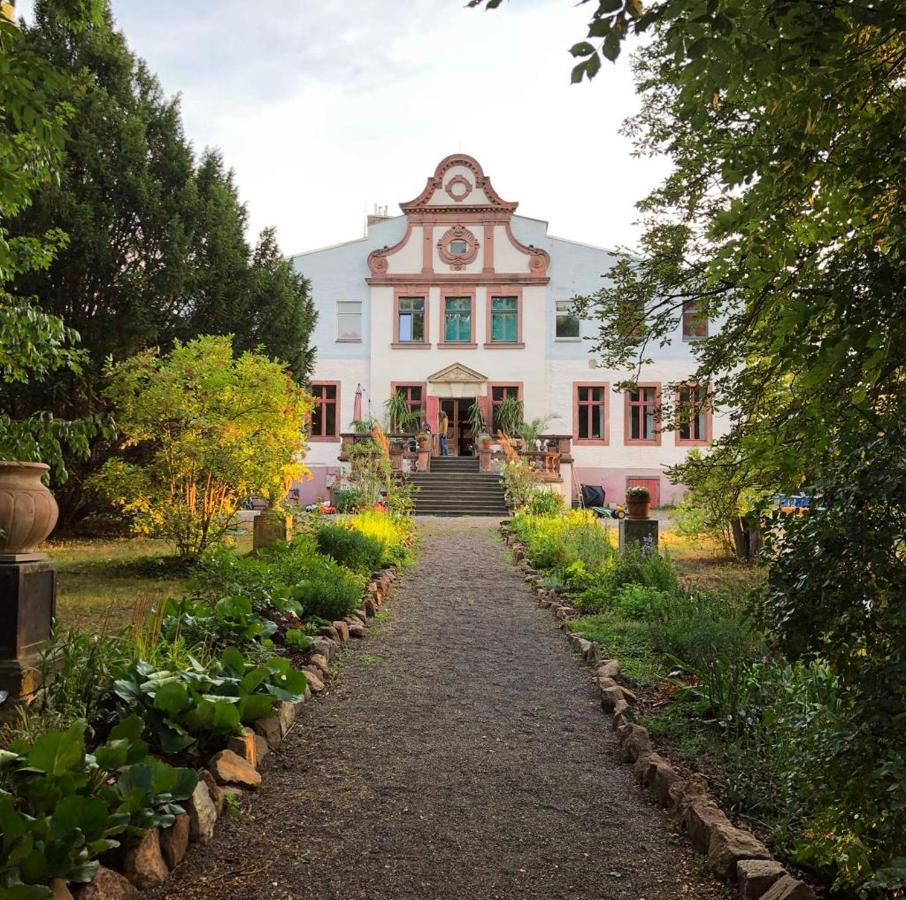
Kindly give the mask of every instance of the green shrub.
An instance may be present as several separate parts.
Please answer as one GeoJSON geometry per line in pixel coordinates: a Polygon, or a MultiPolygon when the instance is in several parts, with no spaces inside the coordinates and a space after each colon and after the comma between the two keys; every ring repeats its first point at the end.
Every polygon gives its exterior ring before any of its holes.
{"type": "Polygon", "coordinates": [[[674,596],[660,620],[652,623],[652,633],[656,648],[698,680],[699,684],[687,689],[701,697],[725,728],[738,732],[746,717],[744,704],[751,665],[764,653],[763,642],[741,611],[706,596],[674,596]]]}
{"type": "Polygon", "coordinates": [[[529,514],[537,516],[552,516],[557,515],[563,512],[564,504],[563,497],[559,492],[546,490],[538,490],[531,497],[528,504],[528,510],[529,514]]]}
{"type": "Polygon", "coordinates": [[[365,578],[338,564],[328,557],[319,557],[309,564],[302,579],[293,590],[293,599],[299,603],[304,617],[315,617],[328,621],[344,618],[352,613],[361,603],[365,584],[365,578]]]}
{"type": "Polygon", "coordinates": [[[379,542],[384,551],[381,564],[406,563],[409,557],[409,549],[414,533],[414,525],[408,515],[372,509],[359,512],[349,520],[350,527],[356,531],[379,542]]]}
{"type": "Polygon", "coordinates": [[[623,585],[613,598],[612,604],[615,611],[622,615],[632,619],[651,619],[665,614],[670,606],[670,595],[656,588],[642,584],[631,583],[623,585]]]}
{"type": "Polygon", "coordinates": [[[662,553],[650,543],[631,542],[622,553],[616,555],[610,574],[611,584],[617,589],[628,583],[637,583],[667,593],[676,591],[678,584],[677,572],[665,549],[662,553]]]}
{"type": "Polygon", "coordinates": [[[335,507],[339,513],[353,513],[362,503],[362,497],[361,492],[355,489],[344,489],[333,491],[333,502],[335,507]]]}
{"type": "Polygon", "coordinates": [[[362,574],[370,574],[380,567],[385,554],[385,546],[382,541],[353,527],[342,524],[321,525],[316,531],[316,539],[319,552],[330,557],[338,563],[362,574]]]}

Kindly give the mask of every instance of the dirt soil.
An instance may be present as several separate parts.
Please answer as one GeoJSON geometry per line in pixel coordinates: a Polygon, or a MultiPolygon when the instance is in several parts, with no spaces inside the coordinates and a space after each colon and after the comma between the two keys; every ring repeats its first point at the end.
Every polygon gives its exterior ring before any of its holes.
{"type": "Polygon", "coordinates": [[[241,817],[224,819],[207,849],[195,848],[154,898],[602,898],[606,900],[714,900],[732,895],[703,872],[702,860],[635,784],[630,767],[619,762],[617,741],[600,709],[589,671],[574,660],[548,612],[539,609],[489,520],[424,519],[418,562],[391,589],[390,617],[374,624],[365,641],[353,646],[329,695],[310,702],[283,746],[263,762],[264,783],[257,794],[243,798],[241,817]]]}

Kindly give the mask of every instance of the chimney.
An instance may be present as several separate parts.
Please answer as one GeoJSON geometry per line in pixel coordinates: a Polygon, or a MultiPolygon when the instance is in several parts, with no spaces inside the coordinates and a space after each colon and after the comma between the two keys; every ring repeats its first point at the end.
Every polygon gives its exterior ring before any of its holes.
{"type": "Polygon", "coordinates": [[[366,229],[373,225],[393,217],[389,213],[389,207],[386,205],[382,206],[375,204],[372,213],[367,214],[366,223],[366,229]]]}

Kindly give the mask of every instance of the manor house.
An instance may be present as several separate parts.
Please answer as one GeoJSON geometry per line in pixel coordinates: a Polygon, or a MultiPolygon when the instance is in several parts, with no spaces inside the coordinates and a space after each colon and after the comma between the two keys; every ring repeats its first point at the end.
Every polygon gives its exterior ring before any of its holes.
{"type": "Polygon", "coordinates": [[[708,323],[687,309],[670,346],[654,349],[654,363],[643,368],[637,388],[625,393],[612,389],[626,374],[597,367],[589,352],[594,326],[572,314],[570,298],[597,291],[615,259],[606,249],[551,236],[544,221],[516,215],[517,203],[501,199],[475,158],[457,153],[441,160],[416,198],[400,204],[401,216],[370,217],[366,237],[294,257],[295,268],[310,279],[319,317],[313,340],[318,352],[312,386],[316,401],[307,462],[315,478],[300,488],[304,502],[323,495],[339,471],[345,435],[353,431],[354,418],[385,419],[385,405],[392,392],[402,393],[410,410],[419,411],[436,436],[439,412],[448,414],[450,454],[458,456],[478,455],[479,443],[468,422],[469,408],[476,402],[493,429],[497,409],[507,396],[521,400],[526,420],[548,416],[545,447],[559,449],[547,475],[567,497],[576,495],[580,484],[603,485],[609,502],[622,502],[627,485],[648,485],[655,505],[675,502],[682,489],[668,483],[663,468],[682,460],[690,448],[707,446],[726,424],[703,403],[708,387],[689,385],[678,399],[690,409],[678,431],[661,431],[656,413],[664,386],[684,381],[695,368],[690,343],[707,333],[708,323]]]}

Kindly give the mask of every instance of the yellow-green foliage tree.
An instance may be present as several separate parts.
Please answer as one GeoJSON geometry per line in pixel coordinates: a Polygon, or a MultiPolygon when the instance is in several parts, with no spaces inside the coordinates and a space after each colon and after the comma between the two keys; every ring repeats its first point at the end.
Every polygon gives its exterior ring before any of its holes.
{"type": "Polygon", "coordinates": [[[205,336],[177,346],[165,356],[151,349],[112,366],[106,394],[113,404],[127,457],[110,461],[97,479],[107,497],[132,518],[135,532],[170,540],[184,559],[196,559],[208,545],[219,540],[234,523],[242,500],[256,493],[276,501],[282,499],[292,481],[309,475],[302,462],[306,448],[303,425],[313,405],[310,396],[293,381],[282,365],[258,353],[232,354],[231,336],[205,336]]]}

